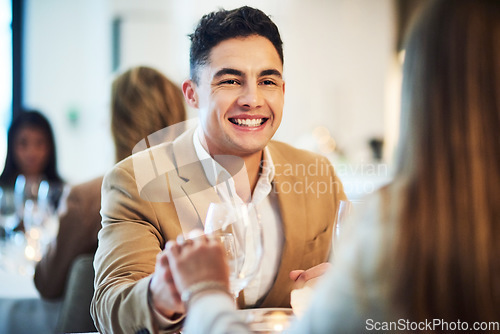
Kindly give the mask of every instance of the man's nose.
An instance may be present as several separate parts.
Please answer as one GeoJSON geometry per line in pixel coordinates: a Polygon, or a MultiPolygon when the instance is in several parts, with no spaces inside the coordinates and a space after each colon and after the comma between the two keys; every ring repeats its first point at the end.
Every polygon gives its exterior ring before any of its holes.
{"type": "Polygon", "coordinates": [[[239,105],[246,108],[255,108],[260,107],[263,103],[263,98],[261,93],[257,84],[247,84],[244,86],[238,101],[239,105]]]}

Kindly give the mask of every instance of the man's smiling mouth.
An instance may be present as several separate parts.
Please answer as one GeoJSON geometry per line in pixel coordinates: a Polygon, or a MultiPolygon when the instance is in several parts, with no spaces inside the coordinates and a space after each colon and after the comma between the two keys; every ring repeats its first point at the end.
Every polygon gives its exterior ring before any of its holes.
{"type": "Polygon", "coordinates": [[[247,119],[241,118],[229,118],[229,121],[234,124],[239,126],[246,127],[256,127],[260,126],[265,123],[268,119],[268,118],[247,119]]]}

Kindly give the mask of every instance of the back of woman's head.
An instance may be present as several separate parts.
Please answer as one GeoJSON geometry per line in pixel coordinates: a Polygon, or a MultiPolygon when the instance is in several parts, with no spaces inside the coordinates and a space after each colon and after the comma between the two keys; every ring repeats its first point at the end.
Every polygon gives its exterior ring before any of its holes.
{"type": "Polygon", "coordinates": [[[150,134],[176,123],[186,120],[186,112],[182,90],[156,69],[141,66],[130,69],[115,79],[112,86],[112,113],[111,126],[116,152],[116,161],[120,161],[130,155],[135,145],[150,134]]]}
{"type": "Polygon", "coordinates": [[[496,0],[438,0],[431,3],[414,26],[407,42],[403,84],[400,151],[395,182],[388,192],[394,191],[392,198],[401,198],[399,211],[394,218],[398,225],[399,240],[394,265],[399,274],[394,276],[393,292],[397,305],[410,315],[421,320],[433,318],[471,320],[500,319],[500,244],[495,240],[500,233],[500,176],[498,172],[500,149],[500,3],[496,0]]]}
{"type": "Polygon", "coordinates": [[[39,131],[45,139],[49,147],[45,164],[40,171],[40,175],[46,178],[50,181],[54,181],[61,182],[62,180],[57,171],[56,147],[53,132],[50,123],[40,112],[33,110],[22,110],[13,120],[8,130],[7,147],[7,152],[4,169],[0,177],[0,183],[5,186],[12,186],[17,175],[23,172],[22,168],[16,158],[16,141],[22,130],[29,128],[39,131]]]}

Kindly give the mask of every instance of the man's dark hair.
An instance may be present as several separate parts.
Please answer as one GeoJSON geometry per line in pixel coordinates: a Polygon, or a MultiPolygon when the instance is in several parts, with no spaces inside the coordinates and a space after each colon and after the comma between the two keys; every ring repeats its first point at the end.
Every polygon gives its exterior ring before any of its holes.
{"type": "Polygon", "coordinates": [[[218,11],[210,13],[202,17],[194,33],[189,36],[191,40],[190,57],[190,70],[191,80],[198,84],[197,68],[207,63],[211,49],[223,41],[231,38],[246,37],[253,35],[258,35],[267,38],[274,46],[280,58],[282,63],[284,62],[282,41],[277,27],[267,15],[260,10],[246,6],[231,10],[227,10],[221,9],[218,11]]]}

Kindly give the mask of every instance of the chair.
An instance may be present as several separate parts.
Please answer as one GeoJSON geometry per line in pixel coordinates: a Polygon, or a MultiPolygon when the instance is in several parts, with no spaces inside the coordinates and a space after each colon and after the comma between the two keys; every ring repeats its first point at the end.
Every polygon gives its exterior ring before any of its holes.
{"type": "Polygon", "coordinates": [[[57,333],[74,333],[97,332],[90,314],[90,306],[94,290],[94,279],[93,254],[85,254],[78,257],[74,260],[71,268],[67,283],[57,327],[56,330],[57,333]]]}

